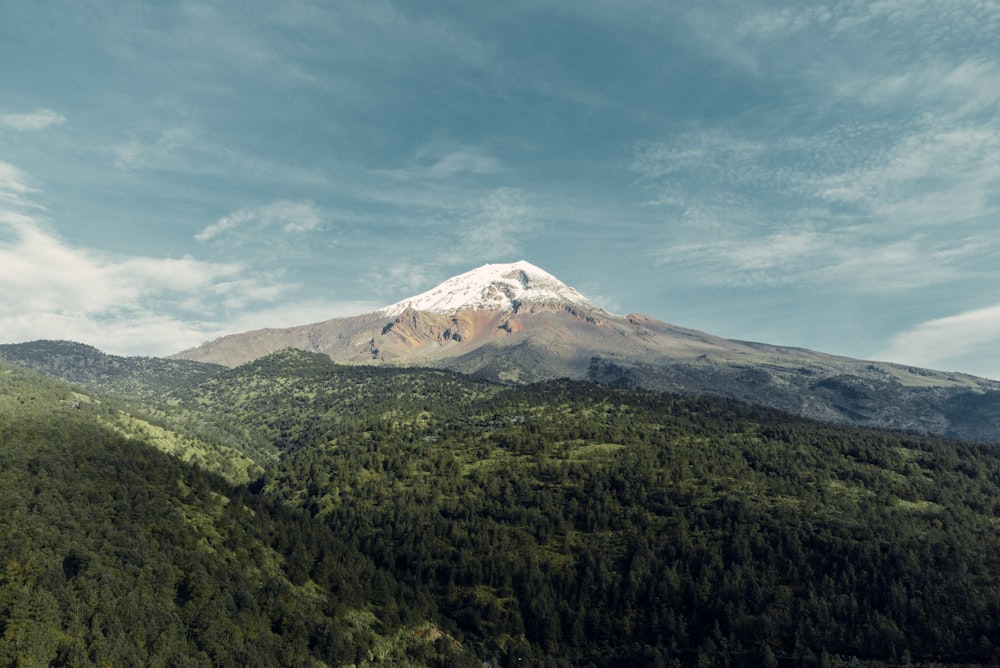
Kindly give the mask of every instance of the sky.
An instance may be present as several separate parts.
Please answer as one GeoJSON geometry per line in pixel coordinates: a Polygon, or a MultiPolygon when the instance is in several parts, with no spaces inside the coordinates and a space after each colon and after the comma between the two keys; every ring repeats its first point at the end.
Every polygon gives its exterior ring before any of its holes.
{"type": "Polygon", "coordinates": [[[0,342],[69,338],[125,355],[167,355],[231,332],[301,324],[375,310],[485,263],[528,260],[615,313],[637,312],[721,336],[1000,378],[1000,3],[994,0],[688,1],[270,1],[0,0],[0,342]]]}

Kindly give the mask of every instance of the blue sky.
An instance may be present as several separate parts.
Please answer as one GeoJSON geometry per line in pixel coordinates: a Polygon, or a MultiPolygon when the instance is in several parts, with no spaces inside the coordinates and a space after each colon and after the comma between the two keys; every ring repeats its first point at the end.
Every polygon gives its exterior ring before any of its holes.
{"type": "Polygon", "coordinates": [[[225,333],[263,326],[288,326],[371,310],[407,297],[483,263],[527,259],[618,314],[635,311],[718,335],[1000,377],[1000,57],[1000,4],[994,1],[682,2],[307,2],[145,2],[0,0],[0,341],[70,337],[119,354],[167,354],[225,333]]]}

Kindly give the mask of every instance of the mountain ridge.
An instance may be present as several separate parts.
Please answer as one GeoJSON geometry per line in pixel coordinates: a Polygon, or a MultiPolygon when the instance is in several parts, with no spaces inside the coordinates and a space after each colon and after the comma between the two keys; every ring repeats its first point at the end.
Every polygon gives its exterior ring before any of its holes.
{"type": "Polygon", "coordinates": [[[173,355],[169,359],[215,363],[233,367],[286,347],[324,354],[341,364],[420,366],[455,370],[493,381],[523,384],[560,377],[689,394],[710,394],[773,407],[804,416],[838,423],[904,429],[989,441],[1000,441],[1000,382],[968,375],[839,356],[806,349],[730,339],[669,323],[641,314],[613,315],[544,270],[522,260],[505,264],[487,264],[446,280],[430,290],[369,313],[291,327],[261,329],[228,335],[173,355]]]}
{"type": "Polygon", "coordinates": [[[326,354],[340,364],[424,366],[454,370],[501,383],[529,383],[561,377],[685,394],[709,394],[772,407],[803,416],[838,423],[908,430],[1000,442],[1000,382],[968,375],[833,355],[806,349],[730,339],[664,322],[643,314],[614,315],[553,276],[525,261],[507,264],[488,264],[454,277],[425,292],[370,313],[281,329],[262,329],[229,335],[176,354],[172,358],[236,366],[285,347],[326,354]]]}

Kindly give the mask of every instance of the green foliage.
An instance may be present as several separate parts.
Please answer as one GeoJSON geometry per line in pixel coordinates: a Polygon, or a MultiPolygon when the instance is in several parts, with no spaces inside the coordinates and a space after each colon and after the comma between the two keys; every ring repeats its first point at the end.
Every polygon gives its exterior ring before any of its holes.
{"type": "MultiPolygon", "coordinates": [[[[303,514],[237,487],[104,425],[110,408],[95,401],[85,402],[70,387],[0,364],[0,666],[175,665],[341,665],[368,662],[386,637],[407,637],[405,628],[425,621],[430,603],[383,571],[332,531],[303,514]],[[371,604],[382,599],[406,600],[408,608],[385,620],[371,604]]],[[[461,659],[461,652],[446,645],[444,655],[461,659]]],[[[388,657],[404,642],[380,651],[388,657]]],[[[426,644],[412,641],[414,652],[426,644]]]]}
{"type": "MultiPolygon", "coordinates": [[[[732,664],[818,662],[821,655],[886,664],[906,654],[914,661],[949,661],[987,664],[996,661],[1000,544],[995,516],[1000,506],[1000,461],[992,448],[902,434],[828,426],[730,402],[615,390],[584,383],[552,382],[519,389],[488,386],[441,407],[419,393],[428,372],[385,372],[367,377],[373,397],[410,382],[414,389],[389,412],[379,401],[354,406],[351,420],[337,403],[315,400],[310,430],[293,433],[286,456],[264,478],[263,489],[328,522],[395,577],[433,596],[450,630],[484,657],[582,665],[732,664]]],[[[331,364],[325,383],[348,382],[331,364]]]]}
{"type": "Polygon", "coordinates": [[[105,354],[91,346],[67,341],[43,341],[0,345],[0,359],[104,393],[144,400],[153,399],[166,390],[183,386],[214,375],[224,367],[218,365],[145,357],[124,357],[105,354]]]}
{"type": "Polygon", "coordinates": [[[0,345],[0,358],[49,376],[76,384],[86,390],[86,394],[76,393],[64,400],[69,404],[104,403],[109,409],[101,415],[105,424],[129,437],[141,439],[183,460],[222,475],[234,483],[245,483],[263,473],[263,466],[274,459],[276,452],[271,444],[229,417],[225,412],[183,411],[170,396],[171,392],[184,393],[187,387],[219,373],[224,367],[181,360],[106,355],[91,346],[65,341],[36,341],[27,343],[0,345]]]}
{"type": "Polygon", "coordinates": [[[37,381],[0,366],[0,482],[4,568],[0,588],[1,665],[31,657],[38,663],[240,663],[248,657],[275,657],[274,664],[483,665],[597,666],[776,665],[997,665],[1000,661],[1000,457],[995,447],[893,432],[835,427],[718,399],[685,398],[559,380],[515,389],[438,371],[337,366],[321,355],[286,350],[248,365],[151,391],[149,413],[183,436],[182,420],[257,436],[268,447],[241,449],[264,473],[240,488],[144,445],[157,431],[144,427],[129,435],[111,401],[79,402],[67,386],[37,381]],[[155,638],[127,620],[154,619],[155,638]]]}

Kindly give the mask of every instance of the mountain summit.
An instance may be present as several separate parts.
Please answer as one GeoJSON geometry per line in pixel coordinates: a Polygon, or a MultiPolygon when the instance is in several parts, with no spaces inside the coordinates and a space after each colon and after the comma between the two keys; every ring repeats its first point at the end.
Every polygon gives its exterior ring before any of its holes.
{"type": "Polygon", "coordinates": [[[236,366],[287,347],[325,354],[338,363],[445,368],[500,382],[525,383],[564,377],[657,390],[725,396],[831,422],[900,428],[986,440],[1000,440],[1000,383],[971,376],[847,358],[807,350],[727,339],[669,324],[641,314],[612,315],[558,279],[526,261],[507,264],[487,264],[447,280],[431,290],[367,314],[281,329],[264,329],[226,336],[173,356],[182,359],[236,366]]]}
{"type": "Polygon", "coordinates": [[[438,314],[451,314],[464,310],[503,311],[517,312],[523,304],[573,305],[592,310],[602,310],[597,305],[547,272],[522,260],[511,264],[488,264],[451,278],[432,289],[384,308],[381,312],[394,317],[409,309],[438,314]]]}

